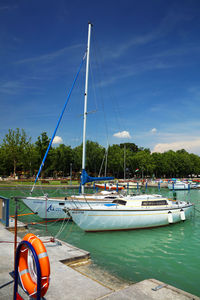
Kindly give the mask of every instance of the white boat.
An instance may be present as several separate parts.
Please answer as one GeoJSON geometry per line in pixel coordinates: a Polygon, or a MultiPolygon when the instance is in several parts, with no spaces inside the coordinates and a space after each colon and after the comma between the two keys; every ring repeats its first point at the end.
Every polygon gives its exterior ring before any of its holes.
{"type": "Polygon", "coordinates": [[[111,203],[113,200],[118,198],[119,196],[117,193],[105,191],[95,194],[74,195],[69,197],[50,198],[46,195],[38,197],[26,197],[21,199],[27,207],[41,218],[46,219],[69,219],[69,215],[66,213],[66,209],[81,207],[87,202],[88,207],[91,203],[93,206],[102,202],[105,203],[111,203]]]}
{"type": "Polygon", "coordinates": [[[140,182],[136,182],[127,180],[119,180],[118,185],[123,187],[127,189],[131,188],[132,190],[132,188],[137,189],[138,187],[138,190],[141,186],[141,183],[140,182]]]}
{"type": "MultiPolygon", "coordinates": [[[[106,177],[102,178],[96,177],[96,178],[88,176],[85,170],[85,155],[87,104],[87,89],[88,81],[89,59],[90,40],[91,30],[91,24],[89,24],[88,33],[88,44],[87,51],[86,74],[84,111],[83,142],[82,166],[81,185],[82,195],[70,197],[69,199],[61,198],[50,198],[46,195],[41,197],[29,197],[23,198],[24,203],[33,211],[37,213],[41,218],[50,219],[58,219],[70,217],[82,228],[87,231],[110,230],[120,230],[161,226],[189,218],[193,205],[189,203],[173,202],[161,197],[160,195],[139,195],[133,196],[105,195],[85,195],[84,190],[85,183],[94,181],[114,179],[106,177]]],[[[53,135],[37,175],[32,191],[35,185],[54,137],[56,130],[53,135]]],[[[63,112],[62,113],[59,122],[62,116],[63,112]]]]}
{"type": "Polygon", "coordinates": [[[168,188],[171,190],[188,190],[198,188],[198,185],[197,184],[192,182],[190,183],[182,181],[174,181],[176,182],[172,182],[168,183],[168,188]]]}
{"type": "Polygon", "coordinates": [[[94,231],[102,231],[125,230],[144,228],[149,228],[163,226],[183,221],[191,217],[193,210],[193,204],[188,202],[172,201],[166,198],[159,197],[156,199],[124,199],[116,199],[110,204],[100,204],[97,206],[89,207],[85,205],[85,207],[71,209],[69,213],[75,223],[82,229],[89,232],[94,231]]]}
{"type": "MultiPolygon", "coordinates": [[[[88,37],[87,50],[82,62],[86,59],[86,73],[85,90],[85,94],[83,122],[83,144],[82,163],[81,186],[81,195],[75,195],[70,197],[56,198],[50,198],[46,195],[38,197],[26,197],[22,198],[22,200],[26,206],[39,216],[45,219],[61,219],[69,217],[63,209],[65,206],[65,209],[73,208],[78,206],[82,206],[86,201],[89,206],[90,202],[94,205],[103,200],[103,203],[111,201],[117,197],[119,197],[110,192],[105,195],[106,191],[104,192],[91,195],[86,195],[84,192],[84,187],[85,183],[95,181],[109,180],[113,180],[113,177],[89,177],[85,170],[86,150],[86,129],[87,107],[87,97],[88,83],[89,61],[90,43],[91,29],[92,25],[89,22],[88,33],[88,37]]],[[[37,174],[35,182],[31,191],[31,194],[35,186],[37,180],[44,164],[45,160],[54,138],[57,129],[59,125],[67,103],[69,96],[61,114],[57,125],[46,152],[41,165],[37,174]]],[[[80,71],[80,67],[73,84],[73,86],[80,71]]],[[[71,90],[69,94],[70,96],[71,90]]]]}
{"type": "Polygon", "coordinates": [[[50,198],[46,195],[38,197],[30,197],[22,198],[22,200],[27,207],[41,218],[44,219],[69,219],[69,215],[65,213],[67,209],[80,208],[85,206],[85,203],[89,207],[93,207],[100,204],[105,204],[112,203],[112,201],[118,199],[118,198],[122,199],[122,198],[126,199],[128,198],[133,200],[136,199],[154,199],[162,196],[159,195],[142,195],[126,196],[120,195],[114,191],[102,191],[95,194],[73,195],[69,197],[50,198]]]}
{"type": "Polygon", "coordinates": [[[99,231],[122,230],[126,230],[142,228],[148,228],[162,226],[183,221],[190,217],[193,211],[193,204],[186,202],[173,201],[156,195],[151,196],[147,195],[141,195],[139,196],[128,196],[119,198],[112,201],[112,203],[103,203],[95,205],[89,204],[91,205],[85,204],[79,208],[73,208],[68,210],[69,215],[70,215],[75,223],[81,228],[86,231],[99,231]]]}

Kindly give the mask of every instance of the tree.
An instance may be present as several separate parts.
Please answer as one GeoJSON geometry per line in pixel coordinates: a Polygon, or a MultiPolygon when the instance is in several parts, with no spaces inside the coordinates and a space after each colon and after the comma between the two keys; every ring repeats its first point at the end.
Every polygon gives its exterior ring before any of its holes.
{"type": "Polygon", "coordinates": [[[137,145],[133,143],[122,143],[121,145],[120,143],[120,148],[123,149],[124,149],[124,147],[128,150],[129,150],[133,153],[139,152],[138,151],[139,149],[137,145]]]}
{"type": "Polygon", "coordinates": [[[30,137],[29,140],[23,128],[21,131],[21,133],[18,127],[15,132],[15,130],[9,129],[9,131],[7,135],[6,133],[4,140],[3,138],[3,143],[2,147],[4,148],[6,155],[6,160],[9,161],[9,159],[12,163],[13,171],[13,176],[16,176],[16,173],[17,167],[21,168],[25,154],[25,149],[30,143],[30,137]]]}
{"type": "Polygon", "coordinates": [[[72,150],[73,158],[73,170],[76,172],[81,172],[82,164],[82,144],[76,147],[72,150]]]}
{"type": "MultiPolygon", "coordinates": [[[[88,173],[92,173],[92,175],[97,176],[99,172],[103,158],[105,151],[105,149],[97,143],[92,141],[86,141],[86,168],[88,173]]],[[[82,166],[82,143],[81,145],[73,149],[73,170],[75,170],[77,172],[81,172],[82,166]]]]}
{"type": "Polygon", "coordinates": [[[135,159],[137,167],[141,171],[139,171],[142,176],[153,175],[153,172],[155,168],[154,164],[153,159],[148,149],[145,149],[145,150],[137,152],[135,155],[135,159]]]}
{"type": "Polygon", "coordinates": [[[163,154],[161,153],[160,153],[154,152],[156,153],[152,153],[152,156],[151,154],[153,160],[154,166],[154,173],[157,178],[160,178],[164,176],[165,174],[165,162],[163,158],[163,154]]]}
{"type": "Polygon", "coordinates": [[[178,159],[177,155],[173,150],[169,150],[169,151],[163,153],[164,167],[164,173],[165,173],[167,177],[177,177],[178,173],[178,159]]]}
{"type": "Polygon", "coordinates": [[[118,178],[123,177],[124,171],[124,149],[121,149],[119,145],[115,144],[111,146],[109,146],[108,151],[108,172],[114,176],[118,178]]]}
{"type": "Polygon", "coordinates": [[[181,150],[176,151],[177,158],[178,176],[178,177],[182,177],[187,176],[190,174],[191,174],[191,163],[189,154],[183,149],[181,150]]]}
{"type": "Polygon", "coordinates": [[[87,141],[86,144],[86,164],[88,171],[92,173],[92,175],[97,176],[99,172],[103,158],[105,151],[105,149],[96,142],[91,141],[87,141]]]}
{"type": "MultiPolygon", "coordinates": [[[[43,132],[37,139],[37,140],[35,143],[35,147],[37,155],[38,166],[41,164],[44,157],[49,144],[50,140],[48,137],[46,132],[43,132]]],[[[44,165],[41,173],[41,177],[43,177],[45,175],[47,176],[50,170],[48,170],[51,164],[51,156],[53,151],[50,149],[46,159],[45,161],[45,165],[44,165]]]]}
{"type": "Polygon", "coordinates": [[[59,174],[63,176],[67,176],[69,174],[70,170],[70,163],[73,163],[73,157],[72,150],[70,146],[66,146],[63,144],[60,145],[54,149],[54,158],[52,161],[52,168],[56,174],[56,175],[59,174]]]}

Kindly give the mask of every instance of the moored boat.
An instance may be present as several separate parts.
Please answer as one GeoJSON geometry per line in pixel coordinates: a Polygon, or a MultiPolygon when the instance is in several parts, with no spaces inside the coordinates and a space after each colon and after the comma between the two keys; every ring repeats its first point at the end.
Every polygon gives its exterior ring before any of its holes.
{"type": "Polygon", "coordinates": [[[109,203],[120,196],[115,192],[102,191],[102,192],[94,194],[74,195],[67,197],[59,197],[61,198],[56,197],[54,198],[47,195],[36,197],[25,197],[21,199],[27,207],[41,218],[46,219],[68,219],[69,217],[63,209],[70,209],[74,208],[81,207],[86,203],[89,205],[95,205],[101,202],[105,203],[109,203]]]}
{"type": "Polygon", "coordinates": [[[75,223],[85,231],[102,231],[125,230],[144,228],[149,228],[163,226],[183,221],[191,217],[193,210],[193,205],[189,202],[172,201],[166,198],[159,197],[156,199],[134,199],[136,200],[128,199],[116,199],[110,204],[100,204],[97,206],[90,207],[86,206],[81,208],[76,208],[69,210],[69,213],[75,223]]]}
{"type": "Polygon", "coordinates": [[[124,188],[124,186],[121,186],[117,184],[107,183],[102,184],[96,183],[95,182],[95,187],[107,190],[116,190],[114,191],[119,190],[123,190],[124,188]]]}
{"type": "Polygon", "coordinates": [[[193,182],[188,182],[180,181],[176,180],[178,181],[172,181],[168,183],[168,188],[171,190],[187,190],[194,189],[198,188],[198,185],[197,184],[193,182]]]}

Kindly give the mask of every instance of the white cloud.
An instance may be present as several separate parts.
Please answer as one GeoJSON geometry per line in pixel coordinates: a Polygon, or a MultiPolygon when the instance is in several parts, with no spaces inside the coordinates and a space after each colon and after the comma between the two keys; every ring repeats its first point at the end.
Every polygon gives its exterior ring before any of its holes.
{"type": "Polygon", "coordinates": [[[170,143],[160,143],[156,145],[152,151],[153,152],[158,152],[162,153],[169,150],[177,151],[178,150],[184,149],[188,152],[191,153],[195,153],[199,154],[200,152],[200,139],[197,139],[193,140],[189,140],[181,141],[170,143]]]}
{"type": "Polygon", "coordinates": [[[156,128],[152,128],[151,130],[151,134],[152,132],[153,134],[157,132],[157,129],[156,128]]]}
{"type": "Polygon", "coordinates": [[[120,132],[113,134],[113,136],[119,138],[123,138],[130,139],[131,137],[129,132],[127,131],[124,131],[120,132]]]}
{"type": "Polygon", "coordinates": [[[61,137],[57,136],[55,136],[53,142],[53,144],[59,144],[63,143],[63,139],[61,137]]]}

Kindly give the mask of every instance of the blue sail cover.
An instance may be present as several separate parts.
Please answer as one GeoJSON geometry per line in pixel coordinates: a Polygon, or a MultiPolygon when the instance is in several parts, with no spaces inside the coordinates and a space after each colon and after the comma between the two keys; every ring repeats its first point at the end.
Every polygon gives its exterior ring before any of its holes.
{"type": "Polygon", "coordinates": [[[88,182],[99,181],[109,180],[113,180],[115,178],[113,177],[92,177],[88,175],[85,169],[83,169],[81,175],[81,184],[83,185],[88,182]]]}

